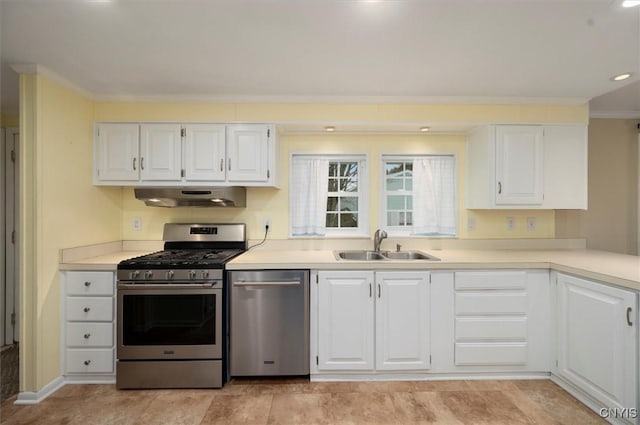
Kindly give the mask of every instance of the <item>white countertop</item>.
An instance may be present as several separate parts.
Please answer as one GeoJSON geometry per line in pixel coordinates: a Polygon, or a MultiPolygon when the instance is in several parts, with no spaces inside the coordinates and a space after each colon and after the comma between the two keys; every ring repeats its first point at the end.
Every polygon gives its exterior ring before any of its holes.
{"type": "MultiPolygon", "coordinates": [[[[439,250],[424,250],[441,261],[402,261],[396,260],[366,261],[336,260],[332,250],[280,250],[258,249],[249,251],[235,258],[225,266],[229,270],[274,269],[310,269],[329,270],[363,269],[370,270],[417,270],[502,269],[550,269],[573,274],[635,290],[640,291],[640,257],[593,250],[459,250],[455,249],[439,250]]],[[[96,270],[115,271],[120,261],[147,254],[153,251],[119,251],[97,256],[61,263],[60,270],[96,270]]]]}
{"type": "Polygon", "coordinates": [[[372,270],[395,269],[416,270],[499,269],[524,269],[551,269],[573,274],[640,291],[640,257],[593,250],[431,250],[426,252],[441,259],[438,261],[400,261],[396,260],[366,261],[336,260],[332,250],[269,250],[262,249],[247,252],[227,263],[226,268],[230,270],[269,269],[367,269],[372,270]]]}

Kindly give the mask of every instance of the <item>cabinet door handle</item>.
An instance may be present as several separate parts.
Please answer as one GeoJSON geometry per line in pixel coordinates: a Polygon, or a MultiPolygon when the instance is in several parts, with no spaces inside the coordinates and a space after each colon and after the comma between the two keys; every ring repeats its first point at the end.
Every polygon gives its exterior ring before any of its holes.
{"type": "Polygon", "coordinates": [[[224,169],[224,159],[221,158],[220,161],[220,171],[222,172],[224,169]]]}
{"type": "Polygon", "coordinates": [[[498,182],[498,194],[501,194],[502,192],[502,186],[501,182],[498,182]]]}
{"type": "Polygon", "coordinates": [[[382,285],[378,284],[378,298],[382,297],[381,296],[381,286],[382,285]]]}
{"type": "Polygon", "coordinates": [[[137,160],[138,159],[134,157],[133,160],[133,170],[135,171],[137,170],[136,166],[137,160]]]}
{"type": "Polygon", "coordinates": [[[89,339],[91,336],[91,334],[89,333],[87,333],[83,335],[84,339],[89,339]]]}
{"type": "Polygon", "coordinates": [[[142,156],[140,159],[140,169],[143,170],[144,170],[144,159],[142,156]]]}
{"type": "Polygon", "coordinates": [[[85,360],[84,363],[85,366],[89,366],[91,362],[91,360],[85,360]]]}
{"type": "Polygon", "coordinates": [[[228,158],[227,163],[228,161],[228,170],[231,171],[231,158],[228,158]]]}
{"type": "Polygon", "coordinates": [[[88,313],[90,311],[90,307],[86,307],[82,310],[86,313],[88,313]]]}
{"type": "Polygon", "coordinates": [[[626,318],[628,326],[632,326],[633,324],[631,320],[630,316],[632,312],[632,308],[630,307],[628,307],[626,313],[626,318]]]}
{"type": "Polygon", "coordinates": [[[91,282],[89,281],[85,281],[84,284],[85,287],[89,287],[91,284],[91,282]]]}
{"type": "Polygon", "coordinates": [[[371,299],[372,295],[372,285],[373,284],[369,283],[369,296],[371,299]]]}

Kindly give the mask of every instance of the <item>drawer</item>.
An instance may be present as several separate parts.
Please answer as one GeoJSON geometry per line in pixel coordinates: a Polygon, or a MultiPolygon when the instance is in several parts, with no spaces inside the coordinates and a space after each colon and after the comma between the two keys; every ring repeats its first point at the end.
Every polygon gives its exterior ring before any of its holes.
{"type": "Polygon", "coordinates": [[[526,292],[501,292],[488,291],[480,293],[455,293],[455,311],[456,315],[473,315],[496,314],[518,314],[525,315],[527,307],[527,296],[526,292]]]}
{"type": "Polygon", "coordinates": [[[455,290],[472,290],[495,289],[526,289],[527,275],[525,271],[502,271],[498,272],[455,272],[455,290]]]}
{"type": "Polygon", "coordinates": [[[114,349],[66,349],[66,367],[65,369],[67,373],[113,373],[114,359],[114,349]]]}
{"type": "Polygon", "coordinates": [[[112,296],[114,293],[115,282],[114,284],[114,272],[66,272],[66,295],[76,295],[80,296],[85,295],[99,295],[112,296]]]}
{"type": "Polygon", "coordinates": [[[113,298],[109,297],[96,298],[82,297],[66,297],[66,321],[113,321],[113,298]]]}
{"type": "Polygon", "coordinates": [[[527,343],[455,343],[455,364],[458,366],[490,366],[513,365],[525,365],[527,361],[527,343]]]}
{"type": "Polygon", "coordinates": [[[483,340],[498,340],[502,339],[517,340],[526,340],[527,334],[527,317],[460,317],[455,319],[455,335],[456,341],[483,340]]]}
{"type": "Polygon", "coordinates": [[[113,323],[87,323],[79,322],[77,323],[66,323],[66,347],[113,347],[113,323]]]}

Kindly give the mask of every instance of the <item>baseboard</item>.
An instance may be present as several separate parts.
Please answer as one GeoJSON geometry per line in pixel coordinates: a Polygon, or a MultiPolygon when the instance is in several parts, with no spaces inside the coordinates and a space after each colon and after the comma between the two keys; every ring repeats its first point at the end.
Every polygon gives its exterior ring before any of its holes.
{"type": "Polygon", "coordinates": [[[19,405],[30,405],[39,403],[56,391],[66,384],[62,377],[58,377],[46,385],[40,390],[36,392],[20,392],[14,404],[19,405]]]}
{"type": "Polygon", "coordinates": [[[351,373],[338,373],[334,374],[324,373],[318,374],[310,373],[310,381],[316,382],[363,381],[436,381],[459,380],[536,380],[549,379],[550,374],[547,372],[508,372],[500,373],[496,372],[476,373],[423,373],[410,374],[408,373],[372,373],[368,372],[358,373],[355,372],[351,373]]]}

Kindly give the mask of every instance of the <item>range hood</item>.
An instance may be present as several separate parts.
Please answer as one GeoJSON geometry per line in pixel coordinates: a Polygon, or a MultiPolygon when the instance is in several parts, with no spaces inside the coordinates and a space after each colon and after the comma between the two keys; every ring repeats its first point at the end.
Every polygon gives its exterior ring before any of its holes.
{"type": "Polygon", "coordinates": [[[242,187],[210,187],[188,188],[141,187],[140,187],[134,189],[136,199],[144,201],[147,206],[166,207],[246,207],[246,188],[242,187]]]}

